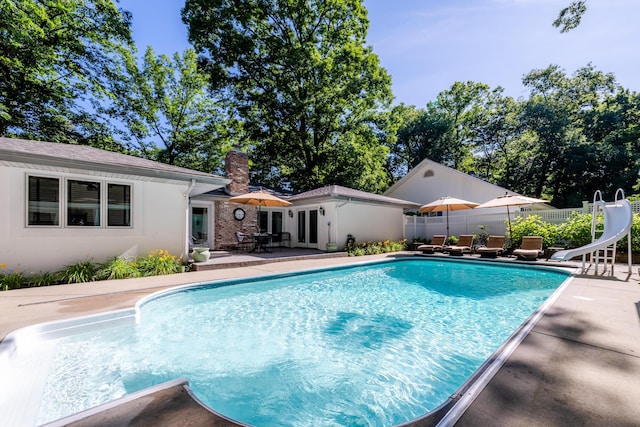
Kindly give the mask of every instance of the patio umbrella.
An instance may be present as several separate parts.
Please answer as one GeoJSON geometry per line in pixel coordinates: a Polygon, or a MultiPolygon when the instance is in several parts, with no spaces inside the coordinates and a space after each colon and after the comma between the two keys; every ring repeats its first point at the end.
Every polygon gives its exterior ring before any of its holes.
{"type": "Polygon", "coordinates": [[[482,208],[505,207],[507,208],[507,215],[509,230],[509,238],[512,234],[511,222],[510,219],[509,206],[520,206],[543,203],[549,203],[545,200],[514,194],[506,194],[495,198],[476,206],[476,208],[482,208]]]}
{"type": "Polygon", "coordinates": [[[476,203],[452,197],[446,196],[424,205],[420,207],[419,211],[422,213],[439,212],[446,211],[447,231],[447,238],[449,235],[449,211],[455,211],[475,208],[478,204],[476,203]]]}
{"type": "Polygon", "coordinates": [[[262,206],[269,207],[279,207],[292,205],[292,203],[277,197],[271,194],[261,190],[262,191],[252,192],[232,197],[228,200],[235,203],[258,206],[258,219],[260,215],[260,209],[262,206]]]}

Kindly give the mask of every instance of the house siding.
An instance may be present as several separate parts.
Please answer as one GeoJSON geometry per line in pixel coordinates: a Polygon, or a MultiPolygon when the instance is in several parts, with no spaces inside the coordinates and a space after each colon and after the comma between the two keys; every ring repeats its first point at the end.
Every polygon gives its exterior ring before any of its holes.
{"type": "MultiPolygon", "coordinates": [[[[184,256],[186,236],[186,193],[189,183],[178,181],[154,182],[134,176],[114,175],[77,171],[66,171],[27,165],[0,166],[0,180],[3,184],[0,189],[0,262],[6,264],[8,269],[30,274],[46,271],[55,271],[69,264],[89,260],[96,262],[104,262],[116,256],[132,257],[143,256],[156,249],[164,249],[177,256],[184,256]],[[29,176],[59,177],[62,187],[66,178],[94,181],[105,183],[112,182],[131,185],[131,203],[132,227],[106,227],[104,219],[101,227],[65,227],[65,205],[61,202],[60,226],[26,226],[27,204],[27,177],[29,176]]],[[[103,217],[105,208],[102,204],[103,217]]]]}

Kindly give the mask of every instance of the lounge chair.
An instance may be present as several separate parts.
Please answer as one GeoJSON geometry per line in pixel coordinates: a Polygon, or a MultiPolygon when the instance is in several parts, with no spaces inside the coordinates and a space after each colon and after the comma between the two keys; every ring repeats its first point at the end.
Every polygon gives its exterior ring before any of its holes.
{"type": "Polygon", "coordinates": [[[454,245],[446,247],[446,251],[448,251],[450,255],[454,255],[459,256],[465,253],[472,253],[473,235],[460,235],[458,242],[454,245]]]}
{"type": "Polygon", "coordinates": [[[433,253],[436,251],[442,251],[446,240],[446,235],[434,235],[432,239],[430,244],[423,244],[419,246],[415,249],[424,253],[433,253]]]}
{"type": "Polygon", "coordinates": [[[501,255],[504,251],[505,236],[489,236],[486,246],[480,247],[476,249],[476,252],[482,256],[480,257],[490,258],[494,258],[499,255],[501,255]]]}
{"type": "Polygon", "coordinates": [[[535,260],[539,257],[543,256],[544,253],[543,248],[543,238],[539,236],[526,236],[522,238],[522,242],[520,248],[513,251],[513,255],[517,255],[518,259],[525,260],[535,260]]]}

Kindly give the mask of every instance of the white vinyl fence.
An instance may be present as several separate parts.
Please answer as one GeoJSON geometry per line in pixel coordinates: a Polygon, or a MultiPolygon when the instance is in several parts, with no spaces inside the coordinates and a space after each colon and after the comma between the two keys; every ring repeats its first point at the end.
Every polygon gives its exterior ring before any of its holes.
{"type": "MultiPolygon", "coordinates": [[[[453,212],[449,212],[449,235],[473,234],[482,231],[478,228],[484,225],[484,231],[491,235],[505,235],[507,230],[507,208],[499,208],[483,209],[475,211],[473,209],[453,212]]],[[[404,236],[409,242],[414,238],[431,239],[434,234],[447,234],[447,220],[446,213],[442,213],[442,216],[404,216],[404,236]]],[[[557,224],[565,222],[572,212],[587,213],[592,213],[592,203],[583,202],[583,206],[579,208],[540,210],[522,210],[517,207],[509,207],[509,215],[512,222],[519,216],[526,217],[532,215],[537,215],[547,222],[557,224]]],[[[640,202],[632,202],[633,212],[640,215],[640,202]]]]}

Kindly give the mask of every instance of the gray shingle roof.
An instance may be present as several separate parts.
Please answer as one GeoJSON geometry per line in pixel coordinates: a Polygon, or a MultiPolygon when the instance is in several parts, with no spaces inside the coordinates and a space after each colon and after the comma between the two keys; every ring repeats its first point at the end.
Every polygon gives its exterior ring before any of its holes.
{"type": "Polygon", "coordinates": [[[0,161],[7,161],[23,163],[32,163],[60,167],[69,167],[81,169],[172,179],[185,180],[195,179],[200,182],[222,185],[229,183],[228,179],[215,175],[175,166],[165,164],[133,156],[103,150],[87,146],[0,137],[0,161]]]}
{"type": "Polygon", "coordinates": [[[371,193],[340,186],[336,185],[332,185],[297,194],[289,198],[289,201],[294,202],[308,199],[321,198],[327,198],[348,199],[402,206],[406,208],[415,208],[421,206],[418,204],[413,202],[371,193]]]}

